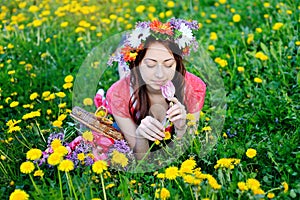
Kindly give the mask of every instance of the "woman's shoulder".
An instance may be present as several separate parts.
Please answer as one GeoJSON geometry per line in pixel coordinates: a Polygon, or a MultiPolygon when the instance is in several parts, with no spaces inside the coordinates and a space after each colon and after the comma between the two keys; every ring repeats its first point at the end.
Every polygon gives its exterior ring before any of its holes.
{"type": "Polygon", "coordinates": [[[200,78],[193,74],[189,72],[187,72],[185,76],[185,103],[187,106],[187,111],[190,113],[194,113],[199,112],[202,108],[204,104],[204,102],[206,91],[206,84],[200,78]]]}
{"type": "Polygon", "coordinates": [[[129,91],[130,85],[130,77],[128,76],[126,76],[112,84],[108,90],[107,93],[111,93],[116,92],[125,91],[123,92],[129,91]]]}

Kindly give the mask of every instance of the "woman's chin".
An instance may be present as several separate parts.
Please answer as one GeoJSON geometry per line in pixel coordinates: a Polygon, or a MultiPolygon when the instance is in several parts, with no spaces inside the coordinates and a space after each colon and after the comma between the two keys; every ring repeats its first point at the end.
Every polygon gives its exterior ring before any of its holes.
{"type": "Polygon", "coordinates": [[[158,84],[148,84],[147,87],[148,91],[155,92],[155,93],[159,92],[160,94],[161,90],[161,86],[158,84]]]}

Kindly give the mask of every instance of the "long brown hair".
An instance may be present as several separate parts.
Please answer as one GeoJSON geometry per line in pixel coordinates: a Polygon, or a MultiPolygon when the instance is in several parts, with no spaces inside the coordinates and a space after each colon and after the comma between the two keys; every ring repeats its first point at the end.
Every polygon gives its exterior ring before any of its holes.
{"type": "Polygon", "coordinates": [[[184,105],[184,91],[185,81],[184,79],[186,71],[185,67],[182,60],[182,53],[178,46],[174,42],[167,40],[158,40],[151,36],[146,40],[144,49],[140,50],[134,62],[130,62],[129,68],[131,69],[130,81],[134,91],[131,96],[129,105],[128,109],[132,119],[139,125],[142,119],[149,115],[149,111],[151,104],[147,91],[146,85],[142,78],[140,73],[139,66],[146,53],[147,50],[150,45],[155,42],[158,42],[164,45],[173,55],[175,59],[176,63],[176,72],[172,80],[172,82],[176,89],[175,93],[175,97],[184,105]]]}

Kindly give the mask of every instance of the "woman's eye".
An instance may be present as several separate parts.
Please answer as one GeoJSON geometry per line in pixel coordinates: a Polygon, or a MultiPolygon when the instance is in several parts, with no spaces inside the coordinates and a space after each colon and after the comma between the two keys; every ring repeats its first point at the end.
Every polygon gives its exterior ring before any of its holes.
{"type": "Polygon", "coordinates": [[[168,68],[169,68],[173,66],[175,62],[167,62],[163,65],[168,68]]]}
{"type": "Polygon", "coordinates": [[[151,61],[147,61],[145,62],[146,66],[151,68],[156,66],[158,64],[155,62],[151,61]]]}

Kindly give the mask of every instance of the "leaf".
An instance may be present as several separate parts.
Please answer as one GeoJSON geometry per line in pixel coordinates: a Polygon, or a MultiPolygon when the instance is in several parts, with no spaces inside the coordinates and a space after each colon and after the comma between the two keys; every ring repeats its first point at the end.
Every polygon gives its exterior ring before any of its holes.
{"type": "Polygon", "coordinates": [[[271,54],[277,62],[279,62],[278,58],[276,54],[276,52],[273,46],[271,46],[270,51],[271,54]]]}
{"type": "Polygon", "coordinates": [[[261,42],[260,45],[265,54],[268,54],[269,56],[269,51],[267,47],[264,43],[261,42]]]}

